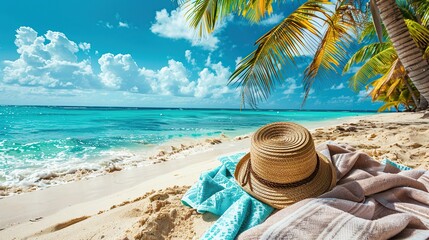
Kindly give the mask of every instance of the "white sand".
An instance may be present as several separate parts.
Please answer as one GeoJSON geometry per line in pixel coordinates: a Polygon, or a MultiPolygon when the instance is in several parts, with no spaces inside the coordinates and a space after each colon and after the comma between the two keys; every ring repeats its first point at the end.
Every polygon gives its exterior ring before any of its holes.
{"type": "MultiPolygon", "coordinates": [[[[8,197],[0,200],[0,239],[20,239],[24,238],[39,239],[128,239],[136,238],[143,239],[155,239],[161,236],[178,239],[199,237],[216,218],[209,215],[202,216],[180,205],[180,197],[187,188],[183,187],[171,188],[175,186],[189,186],[196,182],[201,172],[211,169],[219,165],[217,158],[222,155],[248,151],[250,143],[249,138],[238,141],[225,142],[214,146],[205,152],[192,154],[184,159],[171,160],[159,164],[121,171],[91,179],[78,181],[41,190],[8,197]],[[164,189],[158,192],[165,197],[148,199],[152,189],[164,189]],[[124,205],[115,207],[111,209],[115,205],[124,205]]],[[[395,114],[390,113],[367,117],[341,119],[336,121],[322,122],[318,125],[306,126],[310,128],[326,127],[313,133],[316,143],[327,140],[332,140],[344,143],[350,143],[357,148],[361,148],[378,159],[385,157],[419,168],[428,168],[427,162],[429,158],[429,121],[418,119],[422,114],[403,113],[395,114]],[[337,124],[348,122],[340,128],[327,128],[337,124]],[[348,127],[356,127],[355,131],[347,131],[348,127]],[[358,123],[359,119],[365,120],[358,123]]]]}
{"type": "Polygon", "coordinates": [[[113,205],[134,199],[153,189],[159,189],[174,185],[191,185],[197,180],[201,172],[209,170],[219,164],[216,160],[218,156],[247,150],[249,143],[249,138],[245,140],[216,145],[212,150],[190,156],[186,159],[173,160],[158,164],[118,172],[90,179],[57,186],[37,191],[9,197],[0,200],[1,217],[0,222],[0,228],[6,228],[0,232],[0,239],[9,239],[14,237],[18,239],[26,237],[59,223],[83,216],[88,216],[96,214],[100,211],[107,210],[113,205]],[[37,221],[31,223],[30,220],[41,218],[37,221]]]}

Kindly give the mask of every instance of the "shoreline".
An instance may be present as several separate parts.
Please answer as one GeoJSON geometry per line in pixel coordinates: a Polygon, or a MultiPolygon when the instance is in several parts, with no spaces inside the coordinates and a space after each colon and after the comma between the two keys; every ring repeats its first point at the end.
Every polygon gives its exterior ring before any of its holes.
{"type": "MultiPolygon", "coordinates": [[[[86,225],[76,224],[58,231],[46,231],[59,224],[63,224],[84,217],[89,217],[81,224],[95,224],[95,229],[86,231],[98,231],[98,226],[103,225],[102,220],[109,222],[109,218],[113,216],[122,216],[128,211],[135,209],[138,204],[143,204],[144,200],[133,202],[152,190],[171,188],[175,185],[182,186],[189,186],[196,182],[200,174],[219,165],[218,156],[248,151],[251,139],[247,138],[243,140],[224,142],[213,146],[211,150],[192,154],[184,158],[172,160],[144,167],[120,171],[98,177],[56,186],[37,191],[11,196],[0,200],[0,208],[3,216],[0,221],[0,235],[7,239],[19,239],[29,237],[36,238],[35,233],[44,232],[36,239],[55,239],[71,237],[85,239],[87,232],[82,232],[79,238],[72,233],[86,225]]],[[[383,139],[397,132],[405,135],[391,140],[401,142],[415,128],[417,132],[427,131],[429,134],[428,120],[421,120],[417,119],[423,114],[415,113],[386,113],[375,116],[363,116],[342,118],[329,121],[319,122],[318,126],[307,126],[311,131],[317,144],[324,141],[345,141],[357,146],[361,143],[363,151],[369,151],[372,155],[381,157],[389,153],[382,154],[389,146],[394,144],[383,139]],[[396,130],[401,126],[409,128],[410,131],[396,130]],[[381,127],[387,129],[385,135],[380,131],[381,127]],[[366,148],[362,145],[364,140],[369,142],[366,148]],[[403,125],[395,125],[394,122],[402,122],[403,125]],[[421,124],[413,126],[414,122],[421,124]],[[377,149],[375,143],[379,144],[377,149]]],[[[202,234],[211,223],[208,219],[192,213],[192,219],[195,223],[192,228],[193,234],[202,234]]],[[[414,144],[398,144],[405,149],[415,149],[409,151],[411,160],[422,158],[429,159],[429,154],[424,155],[426,146],[420,147],[414,144]]],[[[134,227],[129,221],[138,219],[131,217],[123,220],[125,225],[118,232],[134,227]]],[[[421,136],[417,135],[409,138],[410,142],[416,140],[426,144],[425,134],[421,136]]],[[[112,232],[104,228],[103,236],[109,236],[109,238],[120,238],[112,232]]],[[[427,168],[428,166],[421,164],[416,168],[427,168]]],[[[175,202],[180,205],[180,199],[175,202]]]]}
{"type": "MultiPolygon", "coordinates": [[[[204,152],[211,150],[213,146],[224,142],[231,142],[247,138],[254,132],[251,131],[237,136],[227,136],[223,133],[215,136],[194,138],[187,137],[168,140],[168,141],[138,150],[126,149],[108,150],[114,153],[105,158],[98,161],[84,163],[84,165],[79,165],[75,167],[69,165],[56,169],[39,169],[24,178],[20,182],[10,183],[0,183],[0,199],[29,192],[37,191],[56,186],[66,184],[77,181],[90,179],[121,171],[125,171],[135,168],[146,167],[150,165],[178,159],[183,159],[191,155],[204,152]]],[[[323,126],[334,125],[346,121],[354,120],[363,116],[349,116],[339,118],[315,122],[306,122],[302,124],[311,130],[319,126],[323,126]]]]}
{"type": "MultiPolygon", "coordinates": [[[[173,160],[140,168],[135,168],[116,172],[98,177],[55,186],[37,191],[11,196],[0,200],[0,209],[2,213],[0,220],[0,236],[17,237],[13,234],[9,235],[10,226],[18,231],[14,233],[28,230],[37,232],[43,230],[43,226],[65,221],[87,215],[94,215],[101,211],[106,211],[114,205],[140,197],[143,193],[173,185],[190,185],[197,180],[202,171],[206,171],[218,165],[217,157],[221,155],[227,155],[231,153],[246,151],[250,142],[248,138],[238,142],[219,144],[210,151],[192,155],[185,159],[173,160]],[[18,213],[16,209],[22,209],[18,213]]],[[[21,234],[18,239],[26,237],[21,234]]]]}
{"type": "Polygon", "coordinates": [[[190,139],[192,138],[173,139],[162,144],[135,151],[130,149],[123,150],[108,150],[113,152],[122,153],[121,156],[110,155],[110,157],[93,163],[86,163],[90,166],[80,166],[69,169],[66,167],[60,169],[60,171],[37,169],[41,171],[36,173],[33,177],[35,180],[31,182],[25,182],[25,185],[19,183],[15,184],[0,184],[0,199],[30,192],[37,191],[82,180],[86,180],[99,177],[121,171],[125,171],[136,168],[146,167],[155,164],[157,164],[175,159],[181,159],[193,154],[203,152],[210,150],[211,145],[215,145],[225,141],[232,141],[236,138],[231,139],[226,137],[220,136],[221,137],[190,139]],[[96,164],[99,167],[89,167],[96,164]]]}

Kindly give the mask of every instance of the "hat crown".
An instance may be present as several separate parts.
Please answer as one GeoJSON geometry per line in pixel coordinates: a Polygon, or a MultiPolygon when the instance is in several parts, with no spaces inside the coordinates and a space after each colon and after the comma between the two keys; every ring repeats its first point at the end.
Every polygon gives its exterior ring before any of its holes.
{"type": "Polygon", "coordinates": [[[300,181],[310,176],[315,170],[317,163],[317,156],[313,140],[309,131],[300,125],[288,122],[279,122],[266,125],[254,133],[251,140],[250,159],[253,170],[260,178],[276,183],[291,183],[300,181]]]}

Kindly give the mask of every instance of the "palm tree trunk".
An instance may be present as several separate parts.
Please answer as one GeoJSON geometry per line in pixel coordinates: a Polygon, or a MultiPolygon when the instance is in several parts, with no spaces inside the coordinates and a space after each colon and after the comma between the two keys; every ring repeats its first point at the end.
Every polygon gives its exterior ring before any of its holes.
{"type": "Polygon", "coordinates": [[[417,89],[424,98],[429,99],[429,63],[423,59],[423,54],[411,37],[411,36],[406,25],[402,14],[395,1],[396,0],[375,0],[377,7],[379,10],[381,19],[386,28],[388,34],[391,40],[400,60],[404,66],[411,80],[417,89]]]}
{"type": "Polygon", "coordinates": [[[427,109],[429,104],[427,100],[426,100],[421,94],[420,99],[418,107],[418,111],[427,109]]]}

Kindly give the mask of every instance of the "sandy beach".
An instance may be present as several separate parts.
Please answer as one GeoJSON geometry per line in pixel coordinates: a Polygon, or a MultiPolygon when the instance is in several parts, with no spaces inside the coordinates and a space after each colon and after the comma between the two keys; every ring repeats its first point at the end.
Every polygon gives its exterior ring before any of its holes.
{"type": "MultiPolygon", "coordinates": [[[[191,185],[197,181],[200,174],[219,165],[217,160],[219,156],[248,151],[250,143],[249,136],[234,139],[218,138],[207,141],[203,151],[191,151],[175,149],[156,153],[153,160],[156,164],[109,173],[98,177],[85,179],[26,193],[0,198],[0,239],[182,239],[197,239],[216,220],[216,216],[198,214],[193,210],[182,205],[180,201],[181,197],[191,185]]],[[[347,118],[326,122],[307,127],[311,130],[316,144],[328,141],[348,144],[360,151],[366,152],[376,160],[382,160],[386,158],[417,169],[429,169],[429,119],[421,119],[423,113],[386,113],[365,117],[347,118]]]]}
{"type": "Polygon", "coordinates": [[[64,240],[266,239],[429,239],[429,4],[424,1],[402,2],[379,0],[360,4],[350,1],[300,1],[295,3],[270,1],[81,1],[5,1],[1,9],[0,68],[0,240],[43,239],[64,240]]]}

